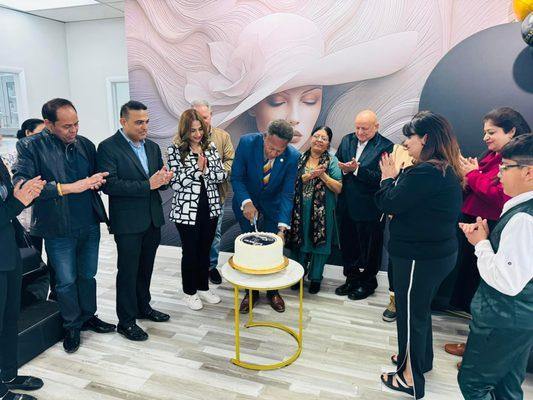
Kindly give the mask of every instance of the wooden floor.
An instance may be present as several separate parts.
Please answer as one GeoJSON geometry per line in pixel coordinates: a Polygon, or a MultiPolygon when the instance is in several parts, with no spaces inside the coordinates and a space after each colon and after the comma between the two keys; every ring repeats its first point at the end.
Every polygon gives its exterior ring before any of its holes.
{"type": "MultiPolygon", "coordinates": [[[[223,300],[220,304],[206,306],[202,311],[191,311],[184,305],[178,261],[180,252],[179,248],[159,247],[152,284],[153,307],[172,315],[168,323],[140,322],[150,335],[149,341],[140,343],[128,341],[116,333],[101,335],[90,332],[82,332],[82,347],[72,355],[66,354],[59,343],[23,367],[21,372],[34,374],[43,378],[46,385],[35,395],[44,400],[89,399],[115,400],[168,399],[208,399],[212,400],[279,399],[301,400],[326,399],[361,399],[372,400],[409,398],[386,390],[380,383],[379,376],[382,371],[393,370],[388,358],[396,351],[396,325],[382,321],[381,314],[388,302],[388,292],[384,286],[367,300],[355,302],[335,295],[333,290],[341,281],[325,278],[322,291],[317,295],[304,295],[304,341],[302,354],[295,363],[280,370],[259,372],[242,369],[228,362],[234,354],[233,291],[229,284],[223,283],[217,289],[223,300]]],[[[437,400],[462,399],[456,381],[457,371],[455,365],[459,359],[444,352],[444,343],[464,340],[467,333],[467,321],[447,316],[433,316],[435,357],[434,370],[426,375],[426,399],[437,400]]],[[[294,340],[284,333],[264,328],[242,330],[241,342],[242,358],[254,362],[277,362],[295,350],[294,340]]],[[[112,237],[103,234],[98,279],[98,313],[105,321],[116,322],[114,289],[116,252],[112,237]]],[[[288,289],[284,294],[288,310],[283,314],[277,314],[263,301],[256,307],[256,319],[276,320],[296,327],[297,295],[288,289]]],[[[530,374],[524,386],[526,399],[533,399],[533,378],[530,374]]]]}

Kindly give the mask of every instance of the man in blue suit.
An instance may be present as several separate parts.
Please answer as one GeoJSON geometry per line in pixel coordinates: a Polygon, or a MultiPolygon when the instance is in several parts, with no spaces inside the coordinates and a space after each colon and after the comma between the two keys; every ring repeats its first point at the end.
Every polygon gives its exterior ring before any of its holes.
{"type": "MultiPolygon", "coordinates": [[[[289,144],[293,136],[293,128],[286,120],[276,120],[270,123],[265,134],[253,133],[242,136],[236,151],[231,174],[231,179],[234,195],[232,204],[234,213],[240,225],[242,232],[249,232],[254,230],[253,220],[258,220],[257,227],[260,231],[276,233],[284,240],[291,221],[297,165],[300,153],[289,144]]],[[[283,312],[285,308],[284,302],[277,290],[267,292],[267,296],[273,309],[278,312],[283,312]]],[[[247,292],[240,306],[241,313],[247,313],[249,309],[249,298],[247,292]]],[[[259,292],[254,292],[252,296],[254,304],[259,300],[259,292]]]]}

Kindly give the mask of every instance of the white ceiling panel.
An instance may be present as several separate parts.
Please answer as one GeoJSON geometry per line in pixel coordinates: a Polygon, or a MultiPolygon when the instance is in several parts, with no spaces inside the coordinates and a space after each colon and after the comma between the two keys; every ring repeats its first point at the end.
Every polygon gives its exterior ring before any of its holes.
{"type": "Polygon", "coordinates": [[[124,16],[124,12],[119,9],[102,4],[96,4],[98,5],[81,6],[46,10],[34,11],[31,12],[32,14],[64,22],[74,22],[78,21],[102,19],[115,18],[120,18],[124,16]]]}
{"type": "Polygon", "coordinates": [[[13,9],[24,11],[30,11],[59,8],[80,6],[85,5],[93,4],[97,4],[99,2],[96,0],[1,0],[0,4],[13,9]]]}
{"type": "MultiPolygon", "coordinates": [[[[106,5],[107,6],[111,7],[124,11],[125,5],[125,1],[119,1],[113,0],[115,1],[109,1],[105,3],[106,5]]],[[[99,1],[102,2],[101,0],[99,1]]]]}

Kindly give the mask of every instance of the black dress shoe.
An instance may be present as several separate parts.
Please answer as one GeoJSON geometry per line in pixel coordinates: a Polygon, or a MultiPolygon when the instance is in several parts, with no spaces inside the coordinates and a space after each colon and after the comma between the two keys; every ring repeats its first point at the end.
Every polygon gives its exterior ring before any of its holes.
{"type": "Polygon", "coordinates": [[[150,320],[154,322],[165,322],[169,320],[171,316],[167,314],[153,309],[148,313],[146,314],[141,314],[136,318],[139,319],[145,319],[150,320]]]}
{"type": "Polygon", "coordinates": [[[321,282],[316,282],[312,281],[310,284],[309,289],[309,293],[311,294],[315,294],[319,292],[321,288],[321,282]]]}
{"type": "Polygon", "coordinates": [[[26,394],[14,393],[10,391],[7,392],[7,393],[0,398],[2,400],[37,400],[37,398],[33,396],[26,394]]]}
{"type": "Polygon", "coordinates": [[[217,268],[213,268],[213,269],[209,271],[209,278],[210,282],[217,285],[222,283],[222,278],[217,268]]]}
{"type": "Polygon", "coordinates": [[[348,298],[351,300],[361,300],[366,298],[375,292],[375,289],[371,288],[366,285],[358,285],[353,291],[348,294],[348,298]]]}
{"type": "Polygon", "coordinates": [[[30,391],[37,390],[43,387],[44,383],[43,383],[42,379],[36,377],[28,376],[24,376],[18,375],[13,381],[7,382],[3,382],[9,390],[17,390],[30,391]]]}
{"type": "Polygon", "coordinates": [[[146,341],[148,338],[148,334],[141,328],[138,325],[134,324],[128,327],[124,327],[120,325],[117,326],[117,332],[125,337],[130,340],[135,341],[146,341]]]}
{"type": "Polygon", "coordinates": [[[77,351],[80,345],[80,331],[77,329],[67,329],[63,343],[64,350],[68,353],[73,353],[77,351]]]}
{"type": "Polygon", "coordinates": [[[107,323],[98,318],[95,314],[88,320],[83,323],[81,330],[84,331],[90,330],[99,333],[107,333],[114,332],[116,328],[116,325],[107,323]]]}
{"type": "Polygon", "coordinates": [[[335,294],[341,296],[345,296],[352,292],[356,287],[356,282],[351,281],[347,281],[347,282],[340,286],[335,289],[335,294]]]}

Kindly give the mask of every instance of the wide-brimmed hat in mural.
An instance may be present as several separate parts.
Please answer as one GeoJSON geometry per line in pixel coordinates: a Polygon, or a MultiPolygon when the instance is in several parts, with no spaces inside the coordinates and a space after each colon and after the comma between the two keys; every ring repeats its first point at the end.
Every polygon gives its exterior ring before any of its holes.
{"type": "Polygon", "coordinates": [[[319,26],[309,19],[299,15],[284,13],[275,13],[260,18],[247,25],[240,34],[236,44],[220,41],[209,43],[211,62],[216,72],[206,71],[188,73],[185,89],[185,98],[189,101],[203,98],[226,112],[216,112],[212,120],[215,125],[228,123],[273,93],[297,87],[309,85],[334,85],[382,77],[394,73],[407,65],[412,58],[417,43],[417,32],[409,31],[396,33],[335,50],[326,49],[325,41],[319,26]]]}

